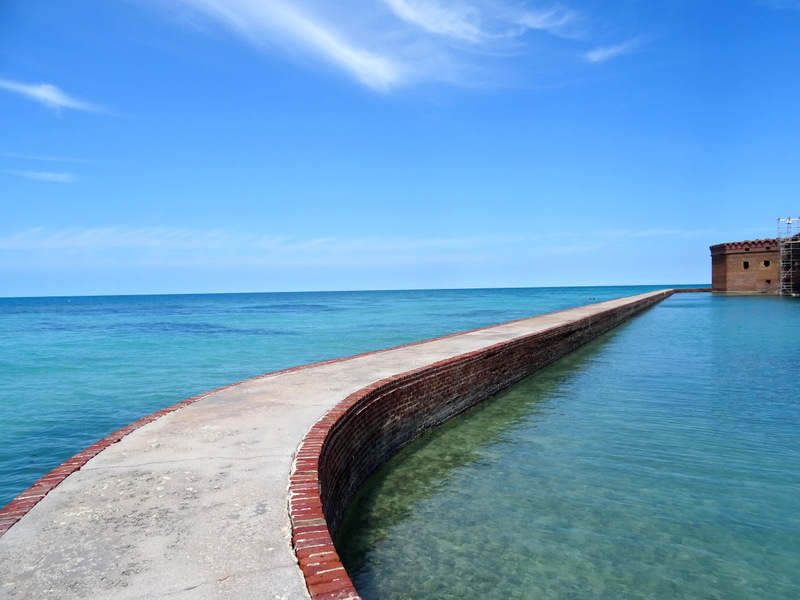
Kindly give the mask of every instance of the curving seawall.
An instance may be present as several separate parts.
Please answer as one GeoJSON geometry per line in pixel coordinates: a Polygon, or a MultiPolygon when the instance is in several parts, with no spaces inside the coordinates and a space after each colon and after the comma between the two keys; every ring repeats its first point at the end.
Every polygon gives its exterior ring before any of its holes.
{"type": "Polygon", "coordinates": [[[679,290],[665,290],[594,304],[356,356],[271,373],[178,403],[112,434],[54,470],[0,512],[0,599],[72,598],[157,599],[213,599],[338,600],[359,598],[340,562],[332,542],[353,499],[369,476],[396,450],[437,425],[602,334],[679,290]]]}
{"type": "Polygon", "coordinates": [[[359,600],[359,596],[341,563],[333,544],[349,507],[372,474],[392,455],[405,445],[460,413],[573,351],[671,295],[671,290],[653,294],[571,321],[453,357],[379,381],[349,396],[330,411],[307,434],[297,454],[290,485],[290,511],[293,529],[293,544],[311,596],[315,600],[359,600]]]}

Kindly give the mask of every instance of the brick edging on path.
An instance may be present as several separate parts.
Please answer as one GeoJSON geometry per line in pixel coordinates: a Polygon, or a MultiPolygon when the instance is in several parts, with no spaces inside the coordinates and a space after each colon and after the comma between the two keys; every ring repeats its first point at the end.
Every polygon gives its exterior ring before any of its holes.
{"type": "Polygon", "coordinates": [[[108,435],[70,458],[39,479],[29,488],[18,495],[0,511],[0,538],[46,495],[73,473],[79,470],[92,458],[110,446],[116,443],[135,430],[163,416],[216,392],[231,386],[227,386],[179,402],[144,417],[108,435]]]}
{"type": "Polygon", "coordinates": [[[382,463],[403,446],[463,411],[576,349],[670,296],[675,290],[664,290],[658,294],[560,325],[438,362],[376,382],[350,395],[325,414],[308,432],[299,446],[290,476],[288,509],[292,527],[292,544],[312,600],[361,600],[335,549],[334,542],[347,510],[363,485],[382,463]]]}
{"type": "MultiPolygon", "coordinates": [[[[472,331],[480,331],[497,326],[491,325],[466,331],[458,332],[433,338],[338,358],[305,364],[260,375],[211,390],[178,402],[148,415],[106,436],[62,463],[40,478],[28,488],[15,497],[12,501],[0,510],[0,538],[40,501],[70,475],[79,470],[90,460],[108,447],[118,442],[137,429],[166,415],[211,395],[245,383],[265,378],[349,360],[355,358],[387,352],[400,348],[413,346],[460,335],[472,331]]],[[[508,322],[510,323],[526,320],[524,318],[508,322]]]]}

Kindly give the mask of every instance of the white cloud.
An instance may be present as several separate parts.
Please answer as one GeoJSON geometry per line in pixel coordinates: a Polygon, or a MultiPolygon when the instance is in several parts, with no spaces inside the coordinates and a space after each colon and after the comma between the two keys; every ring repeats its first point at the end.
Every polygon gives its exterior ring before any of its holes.
{"type": "Polygon", "coordinates": [[[61,172],[32,171],[22,170],[4,170],[5,173],[21,177],[40,181],[62,183],[72,183],[78,180],[74,174],[61,172]]]}
{"type": "Polygon", "coordinates": [[[133,0],[151,4],[195,25],[200,14],[250,44],[269,51],[276,51],[324,62],[346,73],[371,89],[383,92],[414,83],[429,81],[456,83],[472,86],[482,83],[477,74],[512,68],[517,60],[539,59],[544,51],[541,43],[536,43],[537,55],[532,53],[529,36],[571,38],[571,27],[581,19],[577,12],[560,8],[537,9],[531,2],[516,0],[315,0],[133,0]]]}
{"type": "Polygon", "coordinates": [[[519,19],[520,24],[530,29],[547,31],[557,35],[562,35],[567,27],[573,24],[579,19],[578,14],[574,11],[557,8],[541,11],[527,11],[523,13],[519,19]]]}
{"type": "Polygon", "coordinates": [[[10,158],[28,160],[48,162],[57,162],[80,163],[94,164],[97,161],[86,159],[65,157],[43,156],[22,154],[10,153],[3,153],[2,156],[10,158]]]}
{"type": "Polygon", "coordinates": [[[638,230],[625,230],[609,231],[604,233],[610,238],[630,238],[653,237],[669,237],[690,238],[694,237],[707,236],[713,233],[713,230],[707,229],[642,229],[638,230]]]}
{"type": "Polygon", "coordinates": [[[44,83],[36,84],[27,84],[0,79],[0,89],[4,89],[40,103],[48,108],[58,111],[63,108],[75,110],[94,112],[105,112],[102,108],[96,105],[71,97],[54,85],[44,83]]]}
{"type": "Polygon", "coordinates": [[[531,253],[550,256],[593,251],[623,239],[644,237],[685,238],[709,235],[709,231],[676,229],[646,230],[586,231],[578,236],[562,232],[553,232],[538,236],[490,234],[460,237],[373,237],[355,238],[333,237],[300,239],[288,236],[258,234],[237,229],[222,228],[209,230],[165,227],[102,227],[61,229],[34,228],[0,237],[0,253],[9,252],[18,259],[28,252],[39,258],[47,252],[56,259],[88,262],[124,259],[132,263],[198,264],[211,263],[224,265],[327,262],[336,259],[376,262],[403,257],[429,259],[466,253],[487,256],[531,253]]]}
{"type": "Polygon", "coordinates": [[[641,42],[637,39],[610,46],[604,46],[596,48],[586,53],[586,59],[594,63],[602,63],[630,53],[638,49],[641,42]]]}
{"type": "MultiPolygon", "coordinates": [[[[296,38],[337,65],[352,73],[363,83],[377,90],[385,90],[397,83],[402,76],[403,67],[397,60],[372,52],[360,47],[325,24],[316,22],[288,6],[276,5],[277,21],[296,38]]],[[[269,26],[274,22],[270,16],[262,22],[262,26],[269,26]]]]}
{"type": "Polygon", "coordinates": [[[473,7],[462,4],[445,6],[440,3],[427,0],[382,0],[397,17],[419,27],[428,32],[471,42],[478,42],[488,37],[488,32],[482,31],[479,12],[473,7]]]}
{"type": "Polygon", "coordinates": [[[161,6],[181,6],[203,14],[256,46],[289,48],[294,52],[301,52],[323,60],[347,72],[365,85],[376,90],[384,91],[399,83],[403,76],[403,66],[397,58],[367,48],[344,32],[346,22],[334,24],[322,18],[302,2],[246,0],[153,0],[161,6]]]}
{"type": "Polygon", "coordinates": [[[487,236],[456,238],[346,238],[342,237],[308,238],[257,234],[231,229],[203,230],[157,227],[132,228],[109,227],[64,229],[36,228],[0,236],[0,268],[99,268],[103,267],[126,268],[137,267],[222,269],[226,271],[241,268],[277,269],[309,267],[317,269],[327,266],[382,268],[390,264],[427,264],[460,260],[467,256],[484,258],[505,253],[516,254],[531,246],[530,238],[487,236]]]}
{"type": "Polygon", "coordinates": [[[483,236],[456,238],[340,238],[335,237],[300,239],[279,235],[266,235],[231,229],[200,230],[183,228],[155,227],[130,228],[120,227],[76,228],[55,230],[44,228],[33,228],[0,238],[0,250],[78,250],[103,252],[120,248],[144,251],[155,250],[164,251],[201,250],[217,251],[226,249],[246,255],[255,251],[293,255],[299,253],[356,253],[373,252],[386,253],[409,252],[525,243],[531,239],[517,236],[483,236]]]}
{"type": "MultiPolygon", "coordinates": [[[[685,230],[548,232],[540,235],[489,234],[472,237],[347,237],[302,238],[254,233],[237,229],[198,229],[159,227],[102,227],[65,229],[39,228],[0,234],[0,268],[9,272],[34,273],[38,281],[58,281],[46,294],[84,293],[173,293],[177,291],[225,291],[253,289],[254,281],[259,289],[362,289],[430,287],[499,287],[537,285],[588,285],[642,282],[642,271],[615,272],[611,281],[596,272],[598,256],[627,257],[625,238],[643,239],[637,235],[655,236],[652,245],[653,253],[682,246],[674,241],[693,234],[685,230]],[[118,280],[118,287],[107,288],[110,279],[118,280]]],[[[6,295],[42,295],[41,291],[27,291],[9,280],[6,295]]],[[[648,271],[656,284],[661,277],[648,271]]],[[[678,280],[687,275],[683,265],[678,280]]],[[[674,276],[663,275],[662,282],[674,276]]]]}
{"type": "Polygon", "coordinates": [[[521,9],[518,5],[493,2],[424,0],[381,0],[399,18],[415,25],[430,33],[446,36],[476,44],[523,36],[529,30],[538,30],[556,34],[576,18],[576,13],[559,9],[551,9],[543,11],[521,9]]]}

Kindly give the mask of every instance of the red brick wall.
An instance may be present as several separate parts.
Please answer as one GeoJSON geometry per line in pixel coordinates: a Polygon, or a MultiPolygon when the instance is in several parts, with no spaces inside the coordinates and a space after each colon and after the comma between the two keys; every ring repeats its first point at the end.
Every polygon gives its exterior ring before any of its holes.
{"type": "Polygon", "coordinates": [[[463,411],[569,353],[667,297],[672,291],[661,294],[548,330],[434,364],[378,382],[351,395],[328,413],[312,428],[299,448],[290,484],[290,513],[293,529],[293,545],[313,600],[338,600],[359,598],[336,553],[333,543],[348,509],[361,488],[384,461],[405,445],[463,411]]]}
{"type": "Polygon", "coordinates": [[[712,262],[712,288],[714,292],[778,293],[780,289],[779,254],[779,242],[775,239],[767,239],[720,244],[710,247],[712,262]]]}

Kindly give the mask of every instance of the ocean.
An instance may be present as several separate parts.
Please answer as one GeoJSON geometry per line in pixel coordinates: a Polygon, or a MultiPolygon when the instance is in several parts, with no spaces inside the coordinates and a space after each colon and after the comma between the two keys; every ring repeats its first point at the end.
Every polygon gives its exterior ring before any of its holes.
{"type": "Polygon", "coordinates": [[[371,481],[350,514],[336,547],[364,600],[566,599],[649,600],[786,600],[800,595],[800,299],[780,297],[743,297],[680,293],[401,450],[371,481]]]}
{"type": "Polygon", "coordinates": [[[356,354],[594,302],[672,286],[601,287],[293,293],[23,298],[0,298],[0,508],[53,468],[108,434],[148,414],[179,401],[225,385],[284,368],[356,354]]]}

